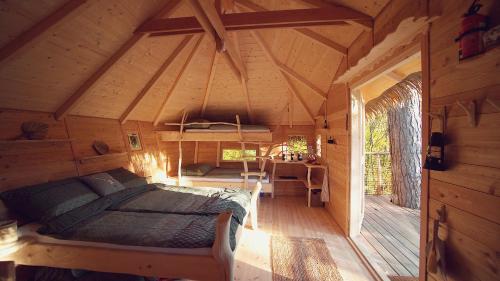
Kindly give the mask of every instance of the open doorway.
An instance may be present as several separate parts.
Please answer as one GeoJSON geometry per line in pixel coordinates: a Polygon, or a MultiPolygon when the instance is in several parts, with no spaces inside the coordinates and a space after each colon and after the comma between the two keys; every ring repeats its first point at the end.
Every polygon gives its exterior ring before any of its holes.
{"type": "Polygon", "coordinates": [[[398,280],[401,276],[418,279],[419,272],[420,212],[422,136],[422,82],[420,53],[413,55],[351,91],[351,204],[350,237],[371,266],[383,280],[398,280]]]}

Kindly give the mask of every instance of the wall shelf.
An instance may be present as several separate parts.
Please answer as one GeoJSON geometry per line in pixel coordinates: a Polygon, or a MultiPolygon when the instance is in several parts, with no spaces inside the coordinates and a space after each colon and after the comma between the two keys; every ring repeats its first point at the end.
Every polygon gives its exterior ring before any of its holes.
{"type": "Polygon", "coordinates": [[[127,152],[117,152],[115,153],[111,153],[100,155],[98,155],[83,157],[77,160],[80,164],[84,164],[90,162],[98,160],[102,160],[109,159],[121,156],[127,155],[127,152]]]}
{"type": "Polygon", "coordinates": [[[18,140],[0,140],[0,144],[14,144],[33,143],[44,143],[63,142],[70,142],[74,140],[75,139],[49,139],[33,140],[22,139],[18,140]]]}

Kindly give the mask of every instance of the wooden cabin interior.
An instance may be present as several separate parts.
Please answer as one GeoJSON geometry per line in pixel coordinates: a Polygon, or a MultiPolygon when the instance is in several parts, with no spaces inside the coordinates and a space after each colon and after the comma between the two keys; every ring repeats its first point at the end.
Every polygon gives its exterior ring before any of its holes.
{"type": "Polygon", "coordinates": [[[500,1],[492,0],[8,0],[0,1],[0,224],[0,281],[97,280],[345,280],[430,280],[435,281],[500,280],[500,1]],[[375,112],[385,123],[384,145],[368,151],[369,112],[375,112]],[[412,106],[417,117],[394,119],[394,111],[407,115],[412,106]],[[369,157],[378,169],[370,179],[369,157]],[[409,95],[418,102],[407,105],[409,95]]]}

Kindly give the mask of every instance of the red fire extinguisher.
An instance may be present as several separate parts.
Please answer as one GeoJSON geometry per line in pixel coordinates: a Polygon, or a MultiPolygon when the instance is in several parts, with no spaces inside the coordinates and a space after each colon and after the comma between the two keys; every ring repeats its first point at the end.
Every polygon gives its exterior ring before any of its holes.
{"type": "Polygon", "coordinates": [[[477,0],[475,0],[464,15],[461,24],[461,32],[458,38],[455,39],[455,42],[459,41],[459,59],[461,60],[481,53],[484,51],[483,36],[484,33],[487,29],[487,16],[482,15],[477,13],[482,6],[481,4],[477,3],[477,0]]]}

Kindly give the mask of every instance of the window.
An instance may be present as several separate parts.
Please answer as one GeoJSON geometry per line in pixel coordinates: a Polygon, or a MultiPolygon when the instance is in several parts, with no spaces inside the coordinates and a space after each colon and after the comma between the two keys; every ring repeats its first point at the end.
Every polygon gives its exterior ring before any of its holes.
{"type": "Polygon", "coordinates": [[[234,148],[228,148],[222,150],[222,160],[225,161],[243,161],[244,157],[245,157],[247,161],[256,161],[257,152],[256,149],[248,149],[243,152],[243,150],[234,148]]]}
{"type": "Polygon", "coordinates": [[[319,157],[321,157],[322,151],[322,135],[320,134],[319,133],[316,137],[316,155],[319,157]]]}
{"type": "Polygon", "coordinates": [[[289,136],[287,144],[289,152],[290,151],[296,153],[300,153],[304,154],[308,152],[307,141],[306,137],[304,136],[300,136],[294,135],[296,136],[289,136]]]}

